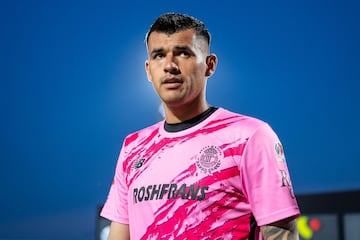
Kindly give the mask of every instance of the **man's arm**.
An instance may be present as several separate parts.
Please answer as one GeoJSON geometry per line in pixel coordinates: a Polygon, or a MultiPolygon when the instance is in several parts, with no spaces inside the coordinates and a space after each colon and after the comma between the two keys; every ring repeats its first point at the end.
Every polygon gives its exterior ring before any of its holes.
{"type": "Polygon", "coordinates": [[[108,240],[130,240],[129,225],[127,224],[123,224],[115,222],[112,222],[110,226],[110,232],[108,238],[108,240]]]}
{"type": "Polygon", "coordinates": [[[266,225],[260,227],[264,240],[299,240],[299,236],[297,230],[296,222],[296,218],[291,217],[293,218],[288,218],[277,222],[266,225]]]}

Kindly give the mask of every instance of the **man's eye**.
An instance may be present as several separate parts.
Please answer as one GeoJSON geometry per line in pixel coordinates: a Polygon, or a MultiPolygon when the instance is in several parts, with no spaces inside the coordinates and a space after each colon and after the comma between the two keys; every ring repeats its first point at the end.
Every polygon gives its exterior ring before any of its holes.
{"type": "Polygon", "coordinates": [[[153,55],[153,59],[160,59],[164,57],[164,55],[160,53],[153,55]]]}
{"type": "Polygon", "coordinates": [[[187,52],[181,52],[179,55],[182,57],[188,57],[191,55],[187,52]]]}

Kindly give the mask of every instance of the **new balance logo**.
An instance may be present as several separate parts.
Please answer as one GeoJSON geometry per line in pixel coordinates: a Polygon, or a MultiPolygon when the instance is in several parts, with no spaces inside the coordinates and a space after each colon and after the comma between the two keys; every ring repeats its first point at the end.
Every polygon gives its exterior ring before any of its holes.
{"type": "Polygon", "coordinates": [[[142,167],[145,160],[145,158],[141,158],[141,159],[136,160],[133,166],[134,169],[138,169],[142,167]]]}

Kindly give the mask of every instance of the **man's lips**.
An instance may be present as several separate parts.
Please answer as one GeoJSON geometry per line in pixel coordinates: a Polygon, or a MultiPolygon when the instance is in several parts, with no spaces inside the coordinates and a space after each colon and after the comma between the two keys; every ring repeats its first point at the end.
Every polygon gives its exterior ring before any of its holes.
{"type": "Polygon", "coordinates": [[[176,88],[180,86],[183,82],[184,81],[179,78],[173,77],[167,77],[169,78],[165,78],[162,82],[162,84],[168,88],[176,88]]]}
{"type": "Polygon", "coordinates": [[[183,83],[183,82],[180,78],[172,77],[169,77],[165,78],[162,82],[162,84],[166,84],[179,83],[183,83]]]}

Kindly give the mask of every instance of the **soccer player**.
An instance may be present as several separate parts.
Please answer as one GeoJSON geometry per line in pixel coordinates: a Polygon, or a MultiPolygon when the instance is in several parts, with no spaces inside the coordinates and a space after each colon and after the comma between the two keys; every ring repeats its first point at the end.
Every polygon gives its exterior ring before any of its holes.
{"type": "Polygon", "coordinates": [[[146,36],[148,58],[145,64],[146,73],[162,102],[165,115],[165,120],[129,135],[124,140],[117,164],[114,179],[107,199],[100,215],[111,221],[109,240],[167,239],[298,239],[295,221],[300,212],[294,195],[282,145],[277,136],[269,125],[261,120],[229,111],[209,104],[206,99],[206,81],[215,72],[218,60],[216,55],[210,53],[210,34],[202,22],[191,16],[173,13],[166,13],[157,18],[150,28],[146,36]]]}

